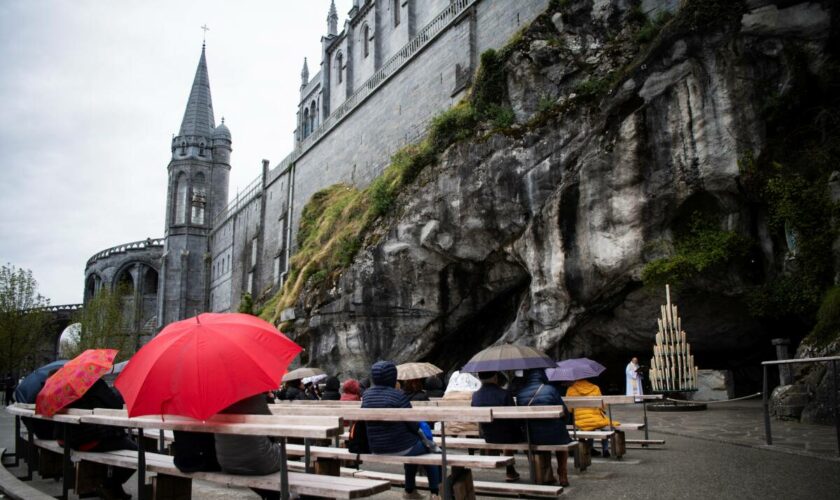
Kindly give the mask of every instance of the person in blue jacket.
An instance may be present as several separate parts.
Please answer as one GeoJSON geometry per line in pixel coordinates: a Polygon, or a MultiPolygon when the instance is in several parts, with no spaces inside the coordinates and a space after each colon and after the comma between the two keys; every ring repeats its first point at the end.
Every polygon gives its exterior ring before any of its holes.
{"type": "MultiPolygon", "coordinates": [[[[501,375],[497,372],[479,372],[478,377],[483,385],[472,396],[471,407],[487,407],[516,406],[513,397],[509,391],[501,387],[500,380],[501,375]]],[[[480,424],[480,433],[487,443],[504,444],[525,442],[525,437],[522,430],[522,420],[498,420],[492,422],[480,424]]],[[[506,473],[506,480],[510,482],[518,480],[520,476],[513,464],[507,466],[506,473]]],[[[509,456],[513,456],[513,451],[504,453],[509,456]]]]}
{"type": "MultiPolygon", "coordinates": [[[[533,369],[525,372],[523,381],[516,395],[516,406],[543,406],[564,405],[559,390],[548,382],[544,369],[533,369]]],[[[571,440],[563,418],[526,421],[527,430],[530,434],[531,444],[539,444],[550,445],[571,443],[571,440]]],[[[557,452],[559,483],[563,486],[568,486],[567,464],[568,452],[557,452]]]]}
{"type": "MultiPolygon", "coordinates": [[[[415,422],[378,422],[370,421],[366,423],[369,447],[372,453],[407,456],[415,456],[430,453],[419,435],[419,424],[415,422]]],[[[412,408],[410,401],[403,391],[397,389],[397,369],[392,361],[378,361],[371,367],[371,378],[373,386],[366,390],[362,397],[362,408],[412,408]]],[[[415,478],[417,471],[417,465],[405,464],[405,492],[402,498],[411,499],[423,498],[416,490],[415,478]]],[[[428,480],[432,499],[439,499],[438,493],[442,470],[437,466],[424,466],[428,480]]]]}

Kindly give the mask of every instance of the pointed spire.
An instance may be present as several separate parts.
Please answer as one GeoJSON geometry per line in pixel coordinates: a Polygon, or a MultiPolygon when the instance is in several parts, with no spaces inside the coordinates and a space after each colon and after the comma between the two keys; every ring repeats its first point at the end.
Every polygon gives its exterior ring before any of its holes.
{"type": "Polygon", "coordinates": [[[332,0],[327,20],[328,22],[328,36],[334,36],[338,34],[337,25],[338,27],[338,17],[335,5],[335,1],[332,0]]]}
{"type": "Polygon", "coordinates": [[[303,66],[301,73],[301,87],[305,87],[308,84],[309,80],[309,73],[307,61],[307,59],[305,56],[303,66]]]}
{"type": "Polygon", "coordinates": [[[196,136],[211,137],[215,125],[205,53],[204,43],[199,62],[179,133],[180,136],[196,136]]]}

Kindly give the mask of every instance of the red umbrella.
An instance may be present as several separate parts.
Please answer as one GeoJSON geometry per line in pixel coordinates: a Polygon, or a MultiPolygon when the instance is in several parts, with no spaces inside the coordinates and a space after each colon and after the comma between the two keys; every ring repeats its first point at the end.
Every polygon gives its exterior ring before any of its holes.
{"type": "Polygon", "coordinates": [[[82,397],[101,376],[112,368],[113,361],[118,351],[114,349],[89,349],[67,363],[45,381],[44,386],[36,396],[36,413],[50,417],[61,409],[82,397]]]}
{"type": "Polygon", "coordinates": [[[236,313],[219,314],[205,313],[198,316],[170,324],[158,335],[136,353],[115,381],[115,385],[125,399],[129,416],[161,414],[182,415],[204,420],[233,403],[258,393],[276,389],[288,366],[302,349],[270,324],[254,316],[236,313]]]}

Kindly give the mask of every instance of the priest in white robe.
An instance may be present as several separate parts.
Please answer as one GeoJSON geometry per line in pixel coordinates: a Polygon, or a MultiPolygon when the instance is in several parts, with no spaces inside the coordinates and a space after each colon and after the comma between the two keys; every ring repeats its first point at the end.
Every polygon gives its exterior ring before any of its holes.
{"type": "Polygon", "coordinates": [[[641,376],[638,372],[639,366],[637,357],[633,357],[626,367],[625,371],[626,377],[626,395],[639,396],[643,394],[642,385],[642,380],[641,376]]]}

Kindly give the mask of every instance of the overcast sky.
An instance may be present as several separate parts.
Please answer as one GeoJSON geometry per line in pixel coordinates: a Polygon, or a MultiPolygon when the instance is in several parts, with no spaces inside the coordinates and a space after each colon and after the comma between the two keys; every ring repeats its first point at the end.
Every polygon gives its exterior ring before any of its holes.
{"type": "MultiPolygon", "coordinates": [[[[231,196],[259,175],[263,157],[275,165],[291,151],[303,58],[308,56],[311,76],[319,70],[321,36],[325,34],[329,0],[0,0],[0,262],[32,270],[42,293],[54,304],[81,303],[85,262],[95,253],[118,244],[163,236],[167,169],[171,136],[178,131],[201,50],[202,25],[207,24],[207,59],[216,123],[224,116],[233,136],[231,196]]],[[[336,0],[340,30],[353,0],[336,0]]]]}

